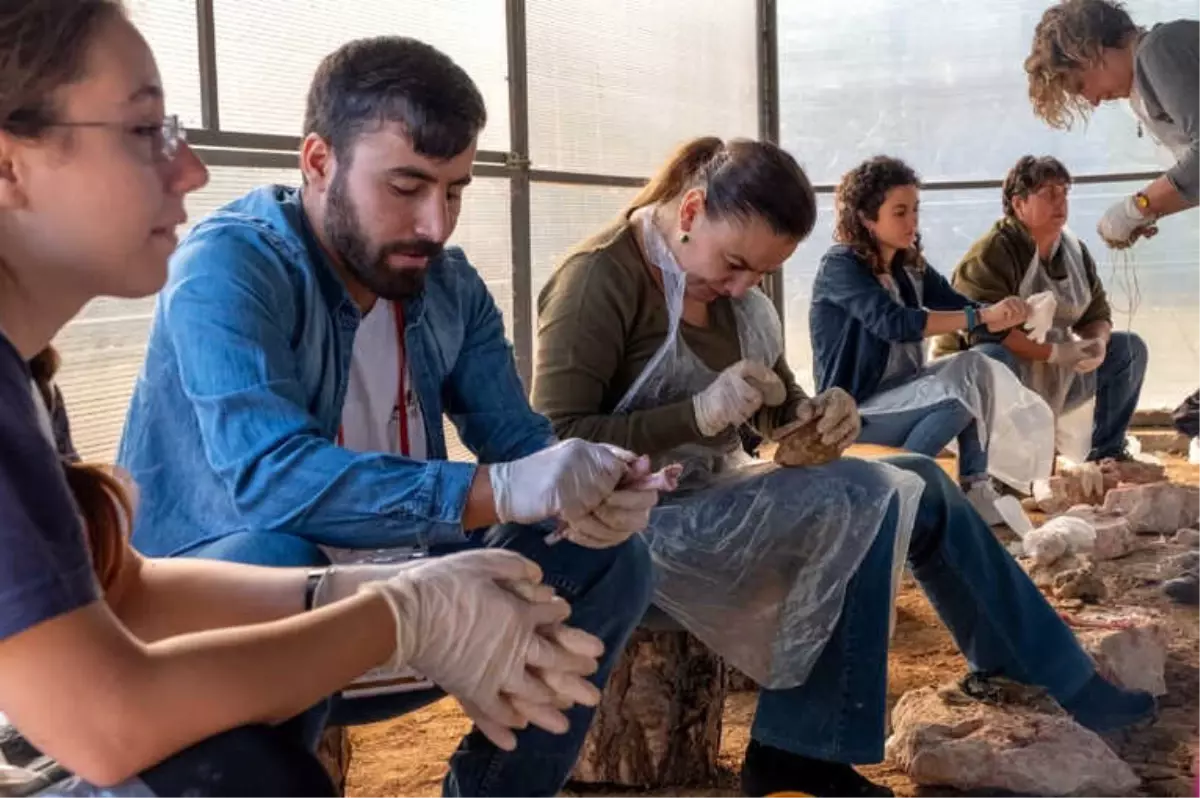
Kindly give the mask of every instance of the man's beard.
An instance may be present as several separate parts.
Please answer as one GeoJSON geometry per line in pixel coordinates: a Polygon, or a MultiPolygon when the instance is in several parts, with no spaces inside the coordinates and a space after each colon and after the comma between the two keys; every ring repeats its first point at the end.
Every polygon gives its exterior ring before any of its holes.
{"type": "Polygon", "coordinates": [[[424,289],[426,267],[393,268],[387,264],[387,257],[396,254],[413,257],[424,257],[431,261],[443,251],[443,244],[426,239],[396,241],[377,246],[371,244],[362,229],[356,209],[345,190],[344,174],[339,173],[333,180],[328,197],[324,231],[333,249],[353,278],[377,296],[387,300],[401,300],[419,295],[424,289]]]}

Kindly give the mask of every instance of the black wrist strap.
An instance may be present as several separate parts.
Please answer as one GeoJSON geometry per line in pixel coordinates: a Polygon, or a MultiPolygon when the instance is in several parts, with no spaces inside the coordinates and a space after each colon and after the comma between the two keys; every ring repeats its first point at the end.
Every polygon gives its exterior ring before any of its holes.
{"type": "Polygon", "coordinates": [[[305,586],[304,605],[304,610],[307,611],[313,609],[316,591],[325,572],[324,569],[315,569],[308,572],[305,586]]]}

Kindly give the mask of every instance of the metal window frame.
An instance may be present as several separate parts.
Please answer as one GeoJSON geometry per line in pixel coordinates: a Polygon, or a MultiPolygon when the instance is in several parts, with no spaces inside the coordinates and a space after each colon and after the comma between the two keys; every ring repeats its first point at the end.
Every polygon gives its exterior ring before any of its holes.
{"type": "MultiPolygon", "coordinates": [[[[506,0],[506,37],[509,92],[509,151],[478,151],[474,171],[481,176],[510,180],[511,280],[514,304],[510,328],[519,374],[528,389],[532,381],[534,330],[532,283],[532,249],[531,186],[534,182],[581,186],[640,188],[648,177],[540,169],[531,162],[529,128],[530,114],[526,0],[506,0]]],[[[220,122],[219,81],[213,0],[196,0],[196,12],[201,104],[201,127],[187,130],[188,141],[209,166],[257,168],[296,168],[300,137],[224,129],[220,122]]],[[[758,137],[766,141],[780,143],[778,0],[755,0],[758,137]]],[[[1002,178],[928,181],[921,186],[924,191],[1000,189],[1002,178]]],[[[1154,180],[1159,172],[1125,172],[1074,176],[1075,184],[1097,184],[1154,180]]],[[[775,273],[763,284],[783,319],[786,306],[782,273],[775,273]]],[[[832,183],[813,186],[817,194],[830,194],[836,189],[832,183]]]]}

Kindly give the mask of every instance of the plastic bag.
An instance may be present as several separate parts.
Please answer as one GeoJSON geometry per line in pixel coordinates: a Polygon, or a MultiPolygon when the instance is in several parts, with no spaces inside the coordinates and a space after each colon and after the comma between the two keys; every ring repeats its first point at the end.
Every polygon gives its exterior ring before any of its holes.
{"type": "Polygon", "coordinates": [[[896,499],[899,509],[892,574],[892,591],[898,588],[912,527],[924,484],[916,475],[882,463],[848,459],[813,468],[783,468],[767,463],[715,475],[705,487],[664,496],[645,533],[657,571],[655,604],[739,670],[763,686],[778,690],[803,683],[838,621],[847,586],[880,529],[890,503],[896,499]]]}
{"type": "Polygon", "coordinates": [[[1067,554],[1087,554],[1095,548],[1096,531],[1089,522],[1081,518],[1070,516],[1059,516],[1025,535],[1023,542],[1026,555],[1032,557],[1038,564],[1045,565],[1051,564],[1067,554]]]}
{"type": "Polygon", "coordinates": [[[1054,318],[1057,307],[1057,299],[1053,291],[1042,291],[1031,296],[1026,300],[1030,310],[1030,315],[1023,326],[1031,339],[1040,344],[1044,343],[1048,332],[1053,326],[1054,318]]]}

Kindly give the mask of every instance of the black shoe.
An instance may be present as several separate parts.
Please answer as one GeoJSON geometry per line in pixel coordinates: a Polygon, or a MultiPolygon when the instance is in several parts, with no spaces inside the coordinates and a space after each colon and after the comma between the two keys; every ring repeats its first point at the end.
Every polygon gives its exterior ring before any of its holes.
{"type": "Polygon", "coordinates": [[[1131,726],[1155,716],[1157,709],[1155,698],[1147,692],[1120,688],[1105,679],[1097,672],[1073,698],[1062,703],[1062,707],[1075,718],[1078,723],[1098,733],[1104,733],[1131,726]]]}
{"type": "Polygon", "coordinates": [[[1196,606],[1200,603],[1200,577],[1193,573],[1189,573],[1177,578],[1170,579],[1163,583],[1162,590],[1173,602],[1183,605],[1196,606]]]}
{"type": "Polygon", "coordinates": [[[767,796],[781,794],[802,794],[822,798],[826,796],[861,796],[886,798],[895,794],[889,788],[873,783],[855,771],[852,765],[809,758],[751,741],[746,750],[741,776],[742,794],[746,796],[767,796]]]}

